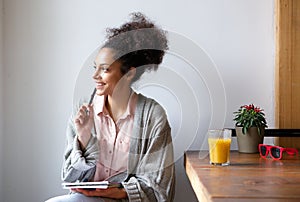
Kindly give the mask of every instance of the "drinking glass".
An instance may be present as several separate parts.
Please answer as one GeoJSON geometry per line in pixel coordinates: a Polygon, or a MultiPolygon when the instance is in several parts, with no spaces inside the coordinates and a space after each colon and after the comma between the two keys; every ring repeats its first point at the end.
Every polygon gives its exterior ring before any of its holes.
{"type": "Polygon", "coordinates": [[[231,130],[229,129],[217,129],[215,130],[209,130],[208,133],[209,154],[210,158],[210,164],[215,165],[225,166],[230,164],[230,155],[231,135],[231,130]]]}

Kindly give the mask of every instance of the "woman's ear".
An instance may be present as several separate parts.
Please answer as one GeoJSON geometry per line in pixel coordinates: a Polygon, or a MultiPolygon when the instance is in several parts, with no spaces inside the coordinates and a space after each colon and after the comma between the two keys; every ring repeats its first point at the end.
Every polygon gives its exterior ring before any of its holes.
{"type": "Polygon", "coordinates": [[[135,77],[136,73],[136,68],[135,67],[131,67],[130,69],[126,74],[127,79],[131,80],[135,77]]]}

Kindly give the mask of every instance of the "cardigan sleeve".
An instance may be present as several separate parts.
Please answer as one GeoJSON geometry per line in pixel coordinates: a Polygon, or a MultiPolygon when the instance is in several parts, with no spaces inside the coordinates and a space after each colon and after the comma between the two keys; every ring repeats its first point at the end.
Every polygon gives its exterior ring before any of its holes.
{"type": "Polygon", "coordinates": [[[66,135],[67,140],[62,171],[62,180],[68,182],[74,182],[78,180],[81,181],[87,181],[91,179],[94,175],[96,167],[96,160],[98,157],[99,150],[98,149],[98,143],[96,135],[92,133],[92,135],[88,143],[87,147],[83,150],[81,149],[73,119],[72,115],[68,124],[66,135]]]}
{"type": "Polygon", "coordinates": [[[128,180],[122,183],[127,193],[129,201],[135,202],[142,201],[151,201],[149,202],[158,201],[172,201],[174,196],[175,176],[173,149],[171,133],[171,129],[164,111],[157,103],[152,101],[149,106],[145,105],[142,110],[144,110],[137,131],[139,138],[133,137],[131,141],[131,150],[129,156],[129,169],[128,171],[129,175],[128,180]]]}

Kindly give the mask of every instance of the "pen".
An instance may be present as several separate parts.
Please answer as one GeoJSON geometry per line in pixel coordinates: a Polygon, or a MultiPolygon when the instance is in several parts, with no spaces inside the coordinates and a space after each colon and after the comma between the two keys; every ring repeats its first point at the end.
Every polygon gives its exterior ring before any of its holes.
{"type": "MultiPolygon", "coordinates": [[[[88,105],[89,107],[92,103],[96,92],[96,87],[93,91],[93,93],[91,95],[88,105]]],[[[88,108],[87,110],[86,108],[86,113],[89,114],[88,108]]]]}
{"type": "Polygon", "coordinates": [[[91,95],[91,97],[89,101],[88,105],[91,105],[93,101],[94,96],[95,96],[96,91],[96,87],[91,95]]]}

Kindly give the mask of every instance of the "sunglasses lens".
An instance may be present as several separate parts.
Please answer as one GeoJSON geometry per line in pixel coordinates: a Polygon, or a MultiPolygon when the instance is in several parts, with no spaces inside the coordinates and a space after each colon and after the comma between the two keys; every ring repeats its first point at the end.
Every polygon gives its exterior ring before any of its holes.
{"type": "Polygon", "coordinates": [[[267,151],[267,148],[265,146],[261,146],[260,149],[261,155],[265,156],[267,151]]]}
{"type": "Polygon", "coordinates": [[[271,148],[271,155],[275,158],[280,158],[280,149],[278,148],[271,148]]]}

